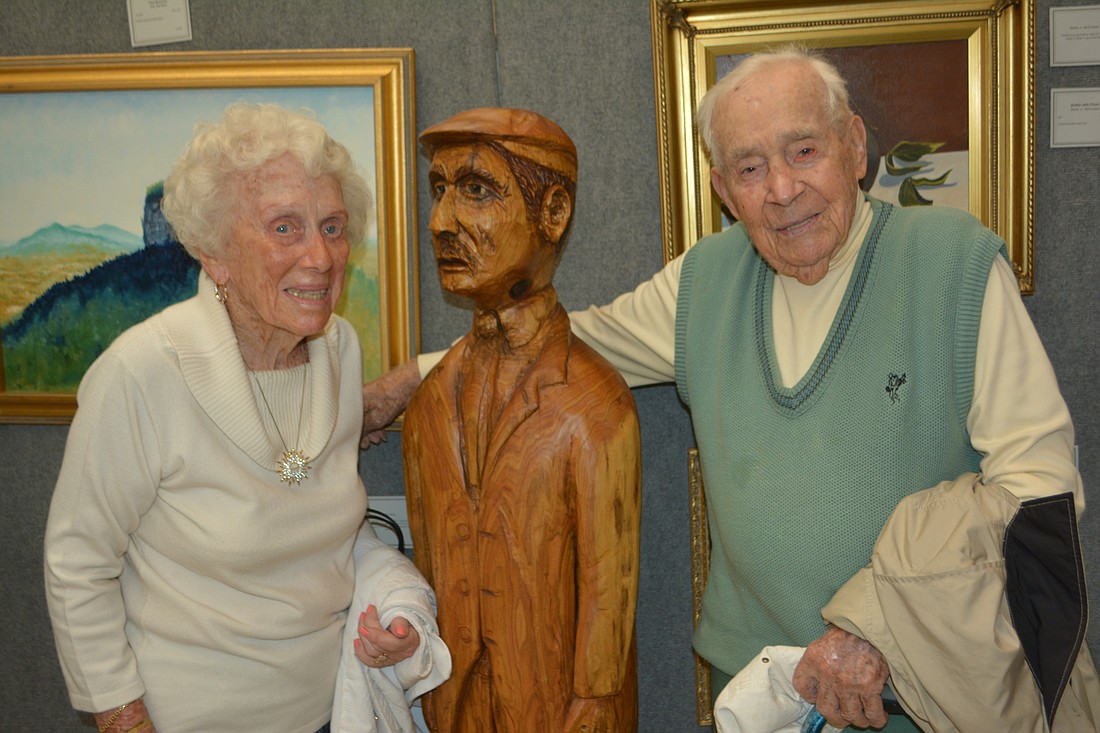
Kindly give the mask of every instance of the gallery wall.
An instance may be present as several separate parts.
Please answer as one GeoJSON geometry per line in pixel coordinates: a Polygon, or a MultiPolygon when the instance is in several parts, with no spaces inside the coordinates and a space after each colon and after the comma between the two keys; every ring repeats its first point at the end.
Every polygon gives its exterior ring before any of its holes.
{"type": "MultiPolygon", "coordinates": [[[[571,309],[602,302],[642,281],[662,265],[649,2],[638,0],[190,0],[193,41],[136,50],[159,51],[373,47],[414,48],[416,124],[418,130],[470,106],[531,107],[560,123],[577,143],[580,165],[576,221],[556,282],[562,302],[571,309]]],[[[1100,393],[1095,384],[1100,373],[1095,202],[1100,199],[1100,148],[1049,149],[1049,95],[1051,87],[1100,87],[1100,66],[1049,68],[1046,32],[1048,8],[1091,2],[1038,0],[1036,293],[1025,301],[1048,350],[1077,426],[1081,468],[1090,498],[1100,501],[1100,393]]],[[[690,567],[688,547],[687,450],[693,444],[689,422],[671,386],[635,390],[642,418],[644,455],[642,576],[638,620],[642,732],[695,731],[694,663],[690,650],[690,567]]],[[[41,585],[41,539],[48,500],[59,467],[67,429],[62,426],[0,425],[0,541],[4,559],[0,566],[0,650],[0,707],[11,730],[86,730],[68,706],[49,633],[41,585]]],[[[6,0],[0,19],[0,56],[131,52],[125,0],[6,0]]],[[[469,327],[470,311],[440,293],[427,235],[428,196],[420,195],[419,312],[422,350],[442,349],[469,327]]],[[[402,493],[399,433],[363,454],[360,470],[371,493],[402,493]]],[[[1100,510],[1083,519],[1082,535],[1093,566],[1100,567],[1100,510]]],[[[1092,647],[1100,649],[1100,624],[1092,624],[1092,647]]],[[[419,158],[418,175],[422,193],[427,164],[419,158]]]]}

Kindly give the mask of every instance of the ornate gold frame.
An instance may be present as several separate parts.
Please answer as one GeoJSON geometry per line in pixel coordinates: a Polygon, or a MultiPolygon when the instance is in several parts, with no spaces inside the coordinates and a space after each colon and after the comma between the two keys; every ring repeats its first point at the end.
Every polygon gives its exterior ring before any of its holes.
{"type": "Polygon", "coordinates": [[[712,192],[706,155],[694,128],[694,107],[716,79],[716,58],[792,42],[818,47],[884,45],[924,41],[965,40],[967,44],[969,87],[970,211],[1004,239],[1023,294],[1034,292],[1034,227],[1035,135],[1034,126],[1036,13],[1034,3],[1020,0],[878,0],[861,2],[793,0],[651,0],[664,255],[667,262],[704,235],[721,229],[720,202],[712,192]]]}
{"type": "MultiPolygon", "coordinates": [[[[383,370],[398,365],[414,355],[419,339],[416,242],[415,153],[413,94],[413,53],[411,49],[333,49],[329,50],[237,51],[213,53],[137,53],[104,55],[0,57],[0,105],[5,93],[186,89],[300,87],[373,87],[376,172],[373,188],[378,239],[381,319],[385,333],[380,334],[383,370]]],[[[75,412],[75,395],[59,393],[7,393],[0,368],[0,422],[67,424],[75,412]]]]}
{"type": "MultiPolygon", "coordinates": [[[[691,553],[691,572],[693,624],[697,626],[708,575],[711,546],[702,473],[698,450],[692,447],[688,452],[691,553]]],[[[699,726],[709,726],[714,724],[709,664],[693,650],[695,661],[697,716],[699,726]]]]}

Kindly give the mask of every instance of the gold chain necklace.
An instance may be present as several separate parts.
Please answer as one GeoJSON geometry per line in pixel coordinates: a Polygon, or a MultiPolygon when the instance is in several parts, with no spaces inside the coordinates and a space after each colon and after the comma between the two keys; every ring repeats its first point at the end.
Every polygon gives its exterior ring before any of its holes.
{"type": "MultiPolygon", "coordinates": [[[[271,419],[284,450],[274,470],[279,474],[281,481],[298,484],[305,480],[311,467],[309,463],[311,459],[297,448],[292,449],[288,447],[264,393],[260,380],[253,375],[256,385],[266,409],[271,419]]],[[[302,392],[299,415],[298,432],[295,443],[300,443],[302,419],[304,412],[304,402],[306,387],[306,369],[302,368],[302,392]]]]}

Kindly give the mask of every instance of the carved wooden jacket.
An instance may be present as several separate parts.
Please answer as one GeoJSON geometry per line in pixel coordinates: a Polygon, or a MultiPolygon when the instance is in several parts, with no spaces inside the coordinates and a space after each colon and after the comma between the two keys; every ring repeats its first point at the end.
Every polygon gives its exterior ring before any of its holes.
{"type": "Polygon", "coordinates": [[[609,698],[620,724],[612,729],[633,730],[636,724],[636,673],[634,667],[634,623],[639,545],[640,463],[639,430],[633,397],[617,371],[569,331],[569,318],[556,302],[536,338],[540,340],[538,359],[521,377],[490,435],[476,495],[470,491],[464,445],[459,387],[463,363],[476,338],[471,332],[454,346],[423,382],[406,410],[403,444],[410,520],[417,563],[438,593],[440,633],[453,653],[453,677],[430,695],[425,712],[434,731],[455,731],[458,719],[492,721],[498,731],[559,731],[575,698],[609,698]],[[472,676],[490,670],[495,710],[470,710],[474,697],[463,693],[472,676]]]}

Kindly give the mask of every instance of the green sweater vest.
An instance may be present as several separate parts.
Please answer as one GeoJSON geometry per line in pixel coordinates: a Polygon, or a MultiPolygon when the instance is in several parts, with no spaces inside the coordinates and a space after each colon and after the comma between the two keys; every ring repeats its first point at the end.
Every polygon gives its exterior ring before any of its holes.
{"type": "Polygon", "coordinates": [[[683,263],[676,316],[676,374],[679,393],[690,409],[703,468],[712,544],[710,570],[694,644],[699,653],[717,667],[733,675],[764,646],[774,644],[807,645],[825,630],[819,611],[846,580],[869,561],[873,542],[900,498],[979,466],[979,456],[970,445],[965,422],[970,407],[981,305],[990,267],[1004,243],[967,213],[952,209],[905,210],[873,200],[873,221],[841,305],[815,363],[792,389],[781,386],[772,345],[771,308],[774,273],[753,250],[742,225],[703,239],[688,252],[683,263]]]}

